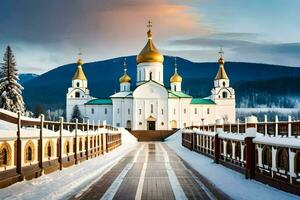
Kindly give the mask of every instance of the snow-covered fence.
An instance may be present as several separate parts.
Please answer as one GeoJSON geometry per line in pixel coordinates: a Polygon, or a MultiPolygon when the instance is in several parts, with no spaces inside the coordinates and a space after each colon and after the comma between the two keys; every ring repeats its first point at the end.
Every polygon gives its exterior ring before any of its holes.
{"type": "Polygon", "coordinates": [[[246,178],[254,179],[284,190],[290,192],[300,195],[300,121],[293,121],[289,118],[287,122],[279,122],[276,118],[275,122],[258,122],[256,117],[252,116],[245,119],[247,123],[224,124],[222,120],[217,120],[215,124],[206,126],[190,127],[185,128],[182,133],[182,145],[192,150],[213,158],[215,162],[245,174],[246,178]]]}
{"type": "Polygon", "coordinates": [[[38,118],[28,118],[15,113],[0,109],[0,188],[5,187],[16,182],[25,179],[31,179],[40,176],[45,173],[50,173],[56,170],[64,168],[95,157],[110,151],[121,145],[121,134],[120,130],[111,126],[92,123],[80,123],[76,120],[74,123],[70,122],[64,122],[64,118],[60,118],[60,121],[45,121],[43,115],[38,118]]]}

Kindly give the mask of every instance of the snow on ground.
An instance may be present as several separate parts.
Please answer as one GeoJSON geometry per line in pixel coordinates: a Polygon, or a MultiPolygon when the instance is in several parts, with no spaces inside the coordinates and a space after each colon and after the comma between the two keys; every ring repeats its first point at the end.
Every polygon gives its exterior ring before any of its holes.
{"type": "Polygon", "coordinates": [[[227,168],[219,164],[215,164],[213,160],[210,158],[190,150],[186,148],[181,145],[181,131],[178,132],[166,139],[166,144],[171,148],[184,160],[188,163],[196,170],[202,175],[212,182],[215,186],[234,199],[242,200],[243,199],[247,200],[251,199],[260,200],[283,200],[300,199],[300,197],[281,191],[277,189],[256,181],[252,180],[245,179],[244,175],[227,168]]]}
{"type": "Polygon", "coordinates": [[[135,138],[127,131],[125,129],[121,129],[122,133],[122,145],[116,149],[102,156],[85,161],[77,165],[72,166],[61,171],[57,171],[53,173],[39,177],[39,178],[28,181],[19,182],[13,185],[3,189],[0,189],[0,200],[21,199],[31,200],[40,199],[65,199],[83,190],[88,186],[94,182],[100,179],[103,174],[114,166],[125,155],[129,152],[136,148],[137,142],[135,138]]]}

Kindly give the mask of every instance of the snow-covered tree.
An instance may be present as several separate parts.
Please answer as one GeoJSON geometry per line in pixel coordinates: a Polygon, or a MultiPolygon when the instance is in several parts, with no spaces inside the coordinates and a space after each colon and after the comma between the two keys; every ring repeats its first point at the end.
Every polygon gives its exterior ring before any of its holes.
{"type": "Polygon", "coordinates": [[[3,61],[2,65],[0,69],[0,107],[7,110],[14,112],[18,112],[19,110],[23,115],[25,112],[25,108],[21,90],[24,88],[17,82],[19,80],[18,75],[18,71],[16,68],[16,62],[12,51],[10,47],[11,46],[8,46],[4,55],[3,61]]]}
{"type": "Polygon", "coordinates": [[[75,119],[78,119],[79,122],[82,122],[83,120],[81,114],[81,113],[78,106],[76,104],[73,109],[72,117],[71,118],[71,122],[75,122],[75,119]]]}

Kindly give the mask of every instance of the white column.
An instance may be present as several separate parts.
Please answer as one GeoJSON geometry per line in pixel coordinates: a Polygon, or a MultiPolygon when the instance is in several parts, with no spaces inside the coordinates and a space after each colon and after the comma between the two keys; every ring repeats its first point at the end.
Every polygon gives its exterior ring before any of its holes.
{"type": "MultiPolygon", "coordinates": [[[[277,171],[277,165],[276,160],[277,150],[273,145],[272,147],[272,169],[271,167],[272,171],[276,171],[277,171]]],[[[272,172],[272,176],[273,176],[273,172],[272,172]]]]}
{"type": "Polygon", "coordinates": [[[209,144],[210,142],[209,148],[212,152],[213,149],[212,148],[212,138],[213,137],[209,136],[209,144]]]}
{"type": "Polygon", "coordinates": [[[224,159],[227,155],[226,150],[227,150],[227,146],[225,145],[227,145],[227,141],[223,140],[223,151],[224,159]]]}
{"type": "Polygon", "coordinates": [[[262,162],[262,149],[259,144],[258,146],[257,144],[258,156],[258,165],[259,167],[263,167],[262,162]]]}
{"type": "Polygon", "coordinates": [[[232,158],[235,159],[235,150],[236,142],[232,142],[232,158]]]}
{"type": "Polygon", "coordinates": [[[264,135],[266,136],[268,131],[267,130],[267,121],[268,123],[267,119],[267,115],[264,115],[265,129],[264,135]]]}
{"type": "Polygon", "coordinates": [[[239,119],[237,119],[237,133],[239,133],[239,119]]]}
{"type": "Polygon", "coordinates": [[[291,137],[292,135],[292,127],[291,123],[292,121],[291,116],[288,116],[288,137],[291,137]]]}
{"type": "Polygon", "coordinates": [[[239,160],[244,161],[244,151],[245,145],[243,144],[241,144],[241,152],[240,156],[241,154],[241,159],[239,160]]]}
{"type": "Polygon", "coordinates": [[[276,122],[275,127],[275,137],[279,136],[278,135],[278,117],[276,114],[275,119],[275,124],[276,122]]]}
{"type": "Polygon", "coordinates": [[[295,152],[292,152],[290,148],[289,149],[289,170],[290,180],[290,184],[292,184],[292,177],[296,177],[295,170],[294,171],[294,166],[295,152]]]}

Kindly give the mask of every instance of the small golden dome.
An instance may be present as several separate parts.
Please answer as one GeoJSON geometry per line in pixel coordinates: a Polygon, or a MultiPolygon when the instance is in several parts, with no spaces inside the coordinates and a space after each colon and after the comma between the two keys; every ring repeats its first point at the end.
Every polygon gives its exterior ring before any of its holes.
{"type": "Polygon", "coordinates": [[[79,58],[77,61],[78,66],[79,65],[83,65],[84,64],[83,60],[79,58]]]}
{"type": "Polygon", "coordinates": [[[163,55],[160,53],[153,43],[152,38],[152,32],[150,29],[147,33],[148,37],[148,41],[144,48],[142,50],[139,54],[136,59],[137,63],[138,64],[146,62],[154,62],[163,63],[164,59],[163,55]]]}
{"type": "Polygon", "coordinates": [[[119,78],[119,82],[122,83],[130,83],[131,82],[131,78],[126,72],[124,75],[119,78]]]}
{"type": "Polygon", "coordinates": [[[177,70],[171,78],[170,77],[170,82],[173,83],[178,82],[182,82],[182,78],[177,72],[177,70]]]}
{"type": "Polygon", "coordinates": [[[225,63],[225,61],[223,57],[220,57],[218,61],[218,63],[224,65],[225,63]]]}

